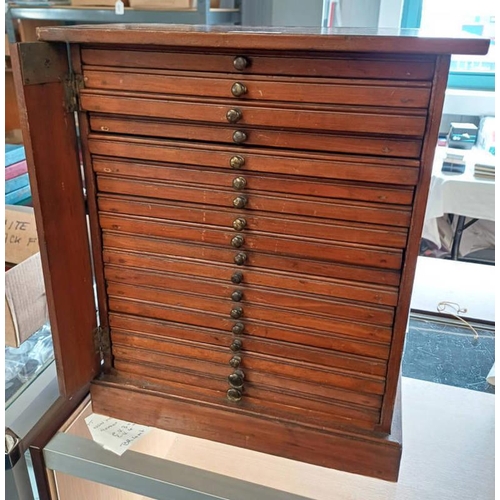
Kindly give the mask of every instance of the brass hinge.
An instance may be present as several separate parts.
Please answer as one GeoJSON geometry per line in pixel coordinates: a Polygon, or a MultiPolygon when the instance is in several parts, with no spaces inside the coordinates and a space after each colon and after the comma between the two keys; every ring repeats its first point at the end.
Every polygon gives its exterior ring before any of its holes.
{"type": "Polygon", "coordinates": [[[65,108],[68,113],[72,113],[79,110],[79,93],[83,86],[83,80],[82,76],[72,73],[65,80],[65,108]]]}
{"type": "Polygon", "coordinates": [[[100,353],[101,358],[105,359],[109,357],[111,348],[110,339],[110,332],[108,327],[104,327],[98,326],[94,331],[94,344],[96,353],[100,353]]]}

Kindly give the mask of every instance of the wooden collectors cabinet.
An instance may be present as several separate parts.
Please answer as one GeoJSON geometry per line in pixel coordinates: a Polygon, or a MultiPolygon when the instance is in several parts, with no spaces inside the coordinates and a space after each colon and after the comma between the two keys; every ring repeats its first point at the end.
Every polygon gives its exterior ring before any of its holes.
{"type": "Polygon", "coordinates": [[[219,28],[135,25],[39,29],[40,43],[17,45],[15,63],[42,252],[61,389],[68,396],[94,378],[91,388],[94,411],[175,431],[316,464],[392,480],[397,479],[401,450],[397,390],[411,291],[451,53],[486,53],[488,40],[418,38],[414,33],[389,35],[290,30],[273,33],[219,28]],[[86,201],[84,197],[73,114],[78,113],[86,201]],[[100,329],[97,325],[93,292],[93,276],[96,284],[100,329]]]}

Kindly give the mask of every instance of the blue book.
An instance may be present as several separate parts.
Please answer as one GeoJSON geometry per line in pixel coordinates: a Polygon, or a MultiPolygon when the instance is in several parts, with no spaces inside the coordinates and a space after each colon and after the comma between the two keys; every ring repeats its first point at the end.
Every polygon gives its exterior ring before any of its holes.
{"type": "Polygon", "coordinates": [[[18,204],[20,202],[24,200],[30,196],[31,195],[30,186],[28,185],[24,187],[10,193],[5,196],[5,204],[10,205],[18,204]]]}
{"type": "Polygon", "coordinates": [[[9,180],[5,182],[5,193],[8,194],[12,192],[22,188],[28,185],[29,185],[29,177],[27,173],[22,175],[21,175],[9,180]]]}
{"type": "Polygon", "coordinates": [[[23,145],[15,144],[5,144],[5,168],[11,165],[19,162],[25,160],[26,156],[25,153],[25,149],[23,145]]]}

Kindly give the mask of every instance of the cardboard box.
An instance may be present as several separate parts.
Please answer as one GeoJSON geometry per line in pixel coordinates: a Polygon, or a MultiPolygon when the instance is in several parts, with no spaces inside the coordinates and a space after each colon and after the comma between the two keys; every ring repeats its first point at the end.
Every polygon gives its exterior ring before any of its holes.
{"type": "Polygon", "coordinates": [[[36,30],[39,27],[59,26],[63,23],[56,21],[43,20],[31,19],[18,19],[17,24],[19,36],[19,40],[22,42],[34,42],[38,41],[36,30]]]}
{"type": "Polygon", "coordinates": [[[195,7],[195,0],[129,0],[130,6],[136,9],[150,9],[165,10],[186,9],[190,9],[195,7]]]}
{"type": "MultiPolygon", "coordinates": [[[[100,7],[98,6],[107,7],[115,7],[116,0],[71,0],[71,6],[92,7],[100,7]]],[[[122,0],[126,8],[129,5],[128,0],[122,0]]]]}
{"type": "Polygon", "coordinates": [[[15,265],[5,273],[5,345],[9,347],[18,347],[27,339],[42,327],[48,320],[48,314],[41,262],[33,210],[31,207],[17,206],[6,206],[5,215],[5,250],[6,262],[15,265]]]}

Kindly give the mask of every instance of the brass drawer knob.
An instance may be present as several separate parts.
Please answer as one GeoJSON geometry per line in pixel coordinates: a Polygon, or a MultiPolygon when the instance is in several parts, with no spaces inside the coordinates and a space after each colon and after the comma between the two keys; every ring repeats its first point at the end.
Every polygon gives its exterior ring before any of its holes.
{"type": "Polygon", "coordinates": [[[235,189],[240,190],[244,189],[246,187],[247,183],[246,179],[243,177],[240,176],[233,179],[232,184],[235,189]]]}
{"type": "Polygon", "coordinates": [[[244,379],[244,375],[242,371],[241,370],[237,370],[228,376],[228,381],[232,388],[240,389],[243,388],[244,379]]]}
{"type": "Polygon", "coordinates": [[[246,69],[249,65],[250,62],[246,57],[240,56],[236,57],[233,62],[234,68],[239,71],[246,69]]]}
{"type": "Polygon", "coordinates": [[[245,159],[241,156],[237,155],[236,156],[232,156],[230,159],[230,164],[231,168],[235,169],[239,169],[243,167],[245,163],[245,159]]]}
{"type": "Polygon", "coordinates": [[[245,132],[237,130],[233,134],[233,142],[234,142],[238,144],[244,143],[247,139],[247,135],[245,132]]]}
{"type": "Polygon", "coordinates": [[[230,312],[230,316],[235,319],[239,319],[242,315],[243,317],[243,308],[241,307],[233,307],[230,312]]]}
{"type": "Polygon", "coordinates": [[[238,234],[231,239],[231,245],[236,248],[239,248],[244,244],[245,240],[243,236],[239,234],[238,234]]]}
{"type": "Polygon", "coordinates": [[[243,273],[239,271],[237,271],[233,273],[231,277],[231,282],[235,284],[240,284],[243,280],[243,273]]]}
{"type": "Polygon", "coordinates": [[[247,198],[243,196],[239,196],[233,200],[233,204],[235,208],[245,208],[246,205],[248,200],[247,199],[247,198]]]}
{"type": "Polygon", "coordinates": [[[241,365],[242,359],[240,356],[234,356],[230,359],[229,364],[230,366],[234,368],[238,368],[241,365]]]}
{"type": "Polygon", "coordinates": [[[237,290],[231,293],[231,299],[235,302],[240,302],[243,298],[243,291],[239,290],[237,290]]]}
{"type": "Polygon", "coordinates": [[[230,388],[227,392],[227,399],[230,401],[234,402],[238,402],[242,399],[242,395],[241,391],[235,388],[230,388]]]}
{"type": "Polygon", "coordinates": [[[230,109],[226,114],[227,121],[230,123],[236,123],[240,120],[242,119],[242,112],[238,109],[230,109]]]}
{"type": "Polygon", "coordinates": [[[236,352],[240,351],[242,349],[243,345],[242,341],[239,339],[234,339],[231,345],[230,346],[231,351],[236,352]]]}
{"type": "Polygon", "coordinates": [[[239,97],[247,93],[247,88],[244,84],[239,82],[235,82],[232,86],[231,88],[231,92],[235,97],[239,97]]]}
{"type": "Polygon", "coordinates": [[[240,252],[234,256],[234,262],[238,265],[244,265],[247,259],[247,254],[243,253],[244,252],[240,252]]]}
{"type": "Polygon", "coordinates": [[[232,224],[234,229],[238,231],[239,231],[243,230],[246,226],[247,222],[246,219],[242,218],[238,218],[234,220],[232,224]]]}
{"type": "Polygon", "coordinates": [[[236,335],[240,335],[243,334],[244,330],[245,327],[243,323],[239,322],[238,322],[234,324],[232,328],[232,333],[236,335]]]}

